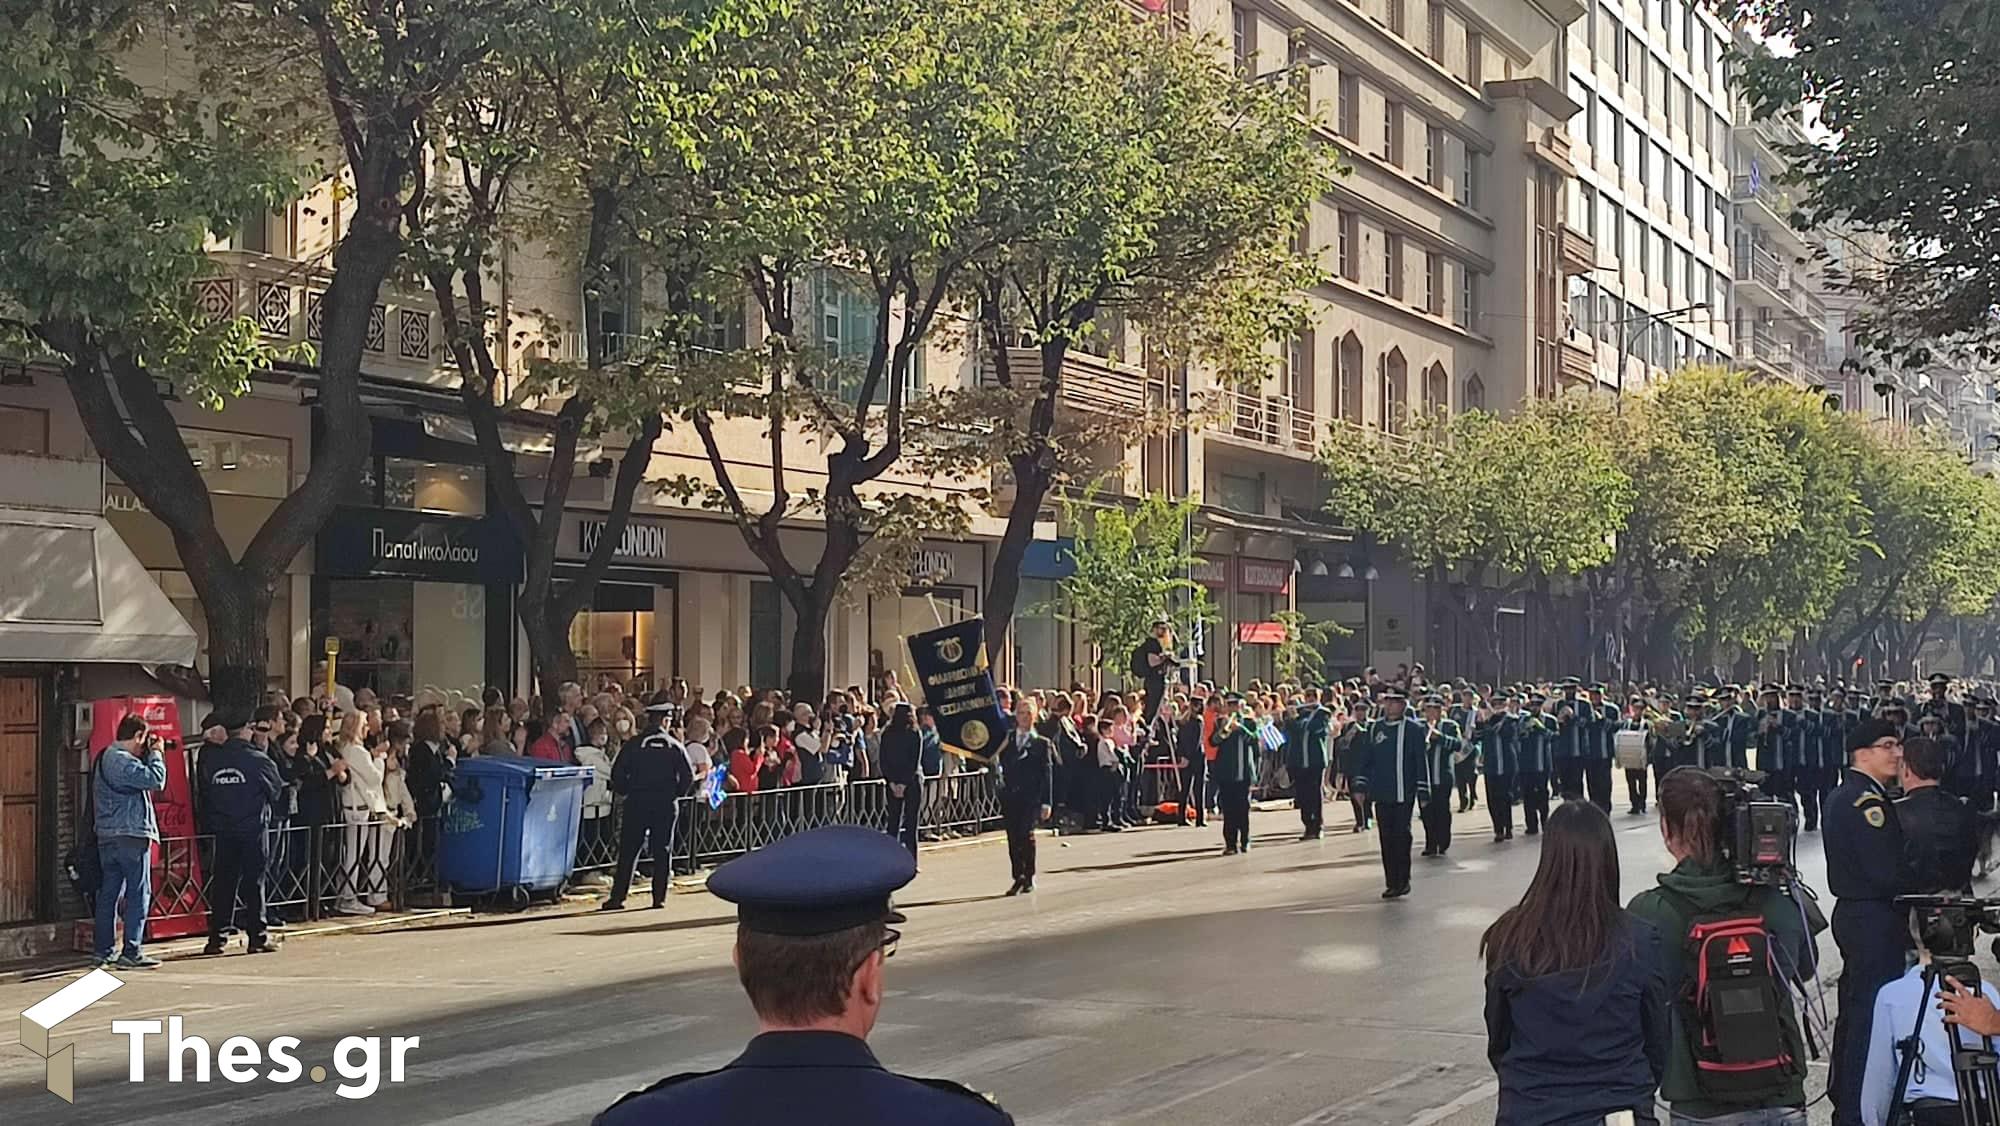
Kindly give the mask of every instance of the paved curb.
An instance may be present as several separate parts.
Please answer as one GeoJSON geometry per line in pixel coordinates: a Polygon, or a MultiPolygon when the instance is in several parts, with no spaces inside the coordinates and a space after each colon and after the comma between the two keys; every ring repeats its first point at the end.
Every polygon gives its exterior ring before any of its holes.
{"type": "MultiPolygon", "coordinates": [[[[281,946],[296,940],[353,934],[368,934],[419,929],[448,920],[473,918],[475,910],[469,907],[421,908],[363,918],[332,918],[297,924],[275,932],[281,946]]],[[[87,967],[83,955],[67,952],[0,966],[0,984],[15,984],[79,973],[87,967]]],[[[485,918],[552,918],[595,913],[609,891],[609,881],[573,890],[559,902],[512,913],[486,913],[485,918]]],[[[198,954],[206,942],[205,934],[147,942],[146,952],[170,961],[197,964],[206,960],[198,954]]],[[[951,851],[994,844],[1004,839],[1004,833],[990,832],[968,837],[920,842],[920,853],[951,851]]],[[[705,894],[709,868],[695,874],[674,876],[670,884],[672,894],[705,894]]]]}

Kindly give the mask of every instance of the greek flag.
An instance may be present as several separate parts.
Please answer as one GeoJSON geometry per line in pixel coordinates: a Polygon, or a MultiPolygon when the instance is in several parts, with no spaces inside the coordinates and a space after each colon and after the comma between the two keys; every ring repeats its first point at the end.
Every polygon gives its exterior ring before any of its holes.
{"type": "Polygon", "coordinates": [[[727,772],[722,766],[712,767],[704,782],[704,796],[711,809],[719,808],[723,804],[726,797],[726,782],[727,772]]]}
{"type": "Polygon", "coordinates": [[[1259,739],[1264,751],[1276,751],[1285,745],[1285,736],[1274,723],[1267,721],[1261,725],[1259,732],[1259,739]]]}

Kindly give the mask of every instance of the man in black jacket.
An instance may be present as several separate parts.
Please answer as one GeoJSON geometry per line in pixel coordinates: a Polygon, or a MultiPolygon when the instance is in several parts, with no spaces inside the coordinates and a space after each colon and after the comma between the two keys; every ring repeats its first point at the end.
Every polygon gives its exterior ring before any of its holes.
{"type": "Polygon", "coordinates": [[[249,740],[251,723],[247,715],[235,714],[205,719],[204,730],[219,726],[228,733],[226,742],[202,744],[197,765],[197,796],[203,830],[214,837],[214,855],[207,889],[210,908],[210,935],[202,953],[215,956],[224,952],[226,935],[235,920],[238,898],[243,904],[242,918],[250,954],[274,951],[268,937],[264,887],[268,856],[267,829],[284,786],[275,763],[249,740]]]}
{"type": "Polygon", "coordinates": [[[650,836],[653,856],[652,908],[663,908],[672,877],[672,854],[678,799],[693,791],[693,768],[681,743],[670,734],[677,707],[660,695],[645,710],[654,727],[629,741],[615,760],[609,785],[613,793],[625,798],[620,814],[618,859],[612,891],[600,910],[622,910],[633,878],[640,851],[650,836]]]}
{"type": "Polygon", "coordinates": [[[997,755],[1001,784],[1000,799],[1013,876],[1008,896],[1033,891],[1036,872],[1036,826],[1050,816],[1053,785],[1053,743],[1037,731],[1038,705],[1032,696],[1022,696],[1016,705],[1013,730],[997,755]]]}

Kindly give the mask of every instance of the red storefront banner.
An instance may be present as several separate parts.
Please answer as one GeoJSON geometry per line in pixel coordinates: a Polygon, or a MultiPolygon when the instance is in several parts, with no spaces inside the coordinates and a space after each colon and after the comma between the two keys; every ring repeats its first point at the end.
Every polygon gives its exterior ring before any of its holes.
{"type": "Polygon", "coordinates": [[[1286,639],[1286,628],[1282,623],[1273,621],[1238,624],[1237,639],[1240,644],[1277,645],[1283,644],[1286,639]]]}
{"type": "Polygon", "coordinates": [[[168,696],[106,698],[93,701],[90,746],[93,766],[101,752],[114,741],[118,724],[128,713],[142,716],[151,732],[163,741],[167,777],[165,789],[152,797],[160,837],[175,841],[170,851],[154,846],[151,884],[153,895],[147,928],[149,937],[177,937],[207,931],[207,919],[200,902],[201,873],[199,856],[192,843],[196,834],[189,752],[184,748],[177,701],[168,696]]]}

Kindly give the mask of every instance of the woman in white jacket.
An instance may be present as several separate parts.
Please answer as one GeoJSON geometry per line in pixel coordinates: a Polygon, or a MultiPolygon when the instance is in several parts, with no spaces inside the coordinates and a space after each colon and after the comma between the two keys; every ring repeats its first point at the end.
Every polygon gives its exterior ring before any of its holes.
{"type": "Polygon", "coordinates": [[[366,715],[358,710],[342,714],[338,740],[340,757],[348,766],[349,784],[341,792],[343,823],[340,878],[334,911],[346,915],[368,915],[387,901],[380,878],[388,860],[387,849],[393,846],[394,825],[387,821],[388,808],[384,788],[383,753],[369,748],[365,743],[366,715]]]}

